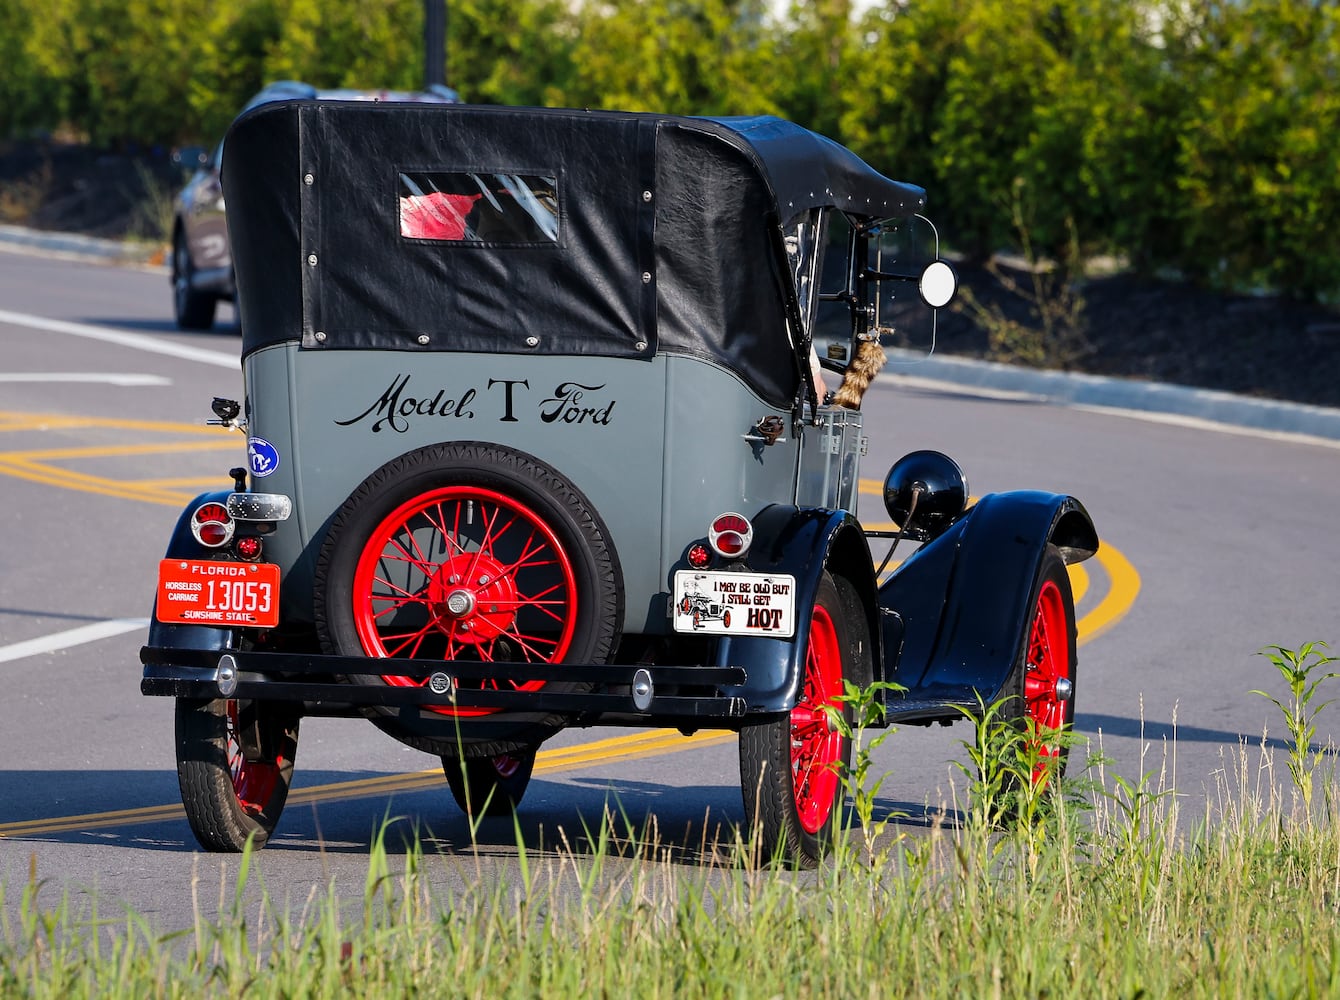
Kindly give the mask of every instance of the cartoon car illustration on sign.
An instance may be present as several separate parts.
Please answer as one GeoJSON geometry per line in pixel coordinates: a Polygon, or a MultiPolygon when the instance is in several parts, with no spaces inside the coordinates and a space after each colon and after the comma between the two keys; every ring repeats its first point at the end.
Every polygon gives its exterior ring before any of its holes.
{"type": "Polygon", "coordinates": [[[1099,538],[1078,499],[1037,490],[988,494],[970,504],[962,471],[944,454],[914,450],[887,472],[883,498],[897,531],[867,531],[854,515],[865,439],[859,393],[883,360],[878,344],[890,324],[931,321],[955,290],[917,186],[887,179],[840,145],[776,117],[717,119],[612,112],[298,101],[267,104],[239,118],[226,140],[223,176],[242,322],[243,401],[215,400],[217,420],[260,442],[229,488],[203,494],[184,511],[167,547],[143,661],[142,693],[174,698],[179,782],[193,832],[205,848],[233,852],[272,834],[285,804],[304,716],[363,717],[392,737],[441,759],[451,794],[470,814],[509,810],[521,802],[539,746],[565,727],[601,724],[738,732],[744,814],[753,834],[793,865],[817,864],[839,818],[847,741],[828,723],[846,684],[897,683],[902,694],[880,693],[888,724],[950,723],[979,698],[1005,698],[1009,714],[1035,722],[1043,756],[1063,766],[1065,750],[1051,735],[1074,718],[1075,614],[1066,566],[1093,555],[1099,538]],[[919,546],[881,581],[870,542],[919,546]],[[844,384],[821,399],[816,361],[844,384]]]}
{"type": "Polygon", "coordinates": [[[695,630],[699,629],[704,623],[716,620],[721,622],[724,627],[729,628],[730,622],[730,611],[722,605],[711,601],[706,595],[695,593],[686,593],[679,603],[681,614],[688,615],[695,630]]]}

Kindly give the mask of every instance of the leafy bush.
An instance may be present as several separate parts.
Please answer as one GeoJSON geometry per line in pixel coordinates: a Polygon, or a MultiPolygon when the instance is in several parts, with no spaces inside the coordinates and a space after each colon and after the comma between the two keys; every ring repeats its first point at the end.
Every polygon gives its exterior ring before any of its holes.
{"type": "MultiPolygon", "coordinates": [[[[877,5],[856,19],[850,0],[794,3],[784,18],[765,0],[634,0],[573,4],[558,0],[452,0],[448,22],[448,80],[470,101],[652,110],[697,114],[782,113],[852,146],[884,173],[927,186],[932,211],[950,242],[976,260],[1019,245],[1007,205],[1016,178],[1027,183],[1031,202],[1029,242],[1039,256],[1060,260],[1078,233],[1081,253],[1115,252],[1146,273],[1171,269],[1212,286],[1237,290],[1261,286],[1313,299],[1340,295],[1340,252],[1331,236],[1340,223],[1340,149],[1330,138],[1340,126],[1340,9],[1308,0],[1264,0],[1202,5],[1111,4],[1088,0],[920,0],[877,5]]],[[[64,129],[98,144],[120,146],[214,141],[248,97],[275,78],[297,78],[322,86],[407,88],[423,81],[423,0],[244,0],[224,5],[201,0],[7,0],[0,13],[0,137],[64,129]]]]}

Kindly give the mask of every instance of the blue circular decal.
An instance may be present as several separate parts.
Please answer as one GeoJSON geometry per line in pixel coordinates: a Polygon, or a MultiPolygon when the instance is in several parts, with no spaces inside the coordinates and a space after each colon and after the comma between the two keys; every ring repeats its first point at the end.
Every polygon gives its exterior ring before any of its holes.
{"type": "Polygon", "coordinates": [[[276,448],[263,438],[252,436],[249,440],[248,453],[250,469],[253,477],[262,478],[270,475],[276,471],[280,463],[280,457],[276,448]]]}

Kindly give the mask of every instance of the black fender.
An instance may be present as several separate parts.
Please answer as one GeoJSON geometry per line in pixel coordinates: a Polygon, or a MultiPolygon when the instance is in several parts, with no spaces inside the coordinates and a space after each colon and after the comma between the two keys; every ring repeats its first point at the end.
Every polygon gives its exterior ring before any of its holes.
{"type": "Polygon", "coordinates": [[[747,683],[726,693],[745,699],[748,714],[788,712],[793,708],[798,694],[812,609],[824,570],[846,578],[854,585],[865,610],[865,625],[877,673],[882,662],[874,570],[869,547],[859,522],[846,511],[773,504],[753,518],[754,540],[747,560],[750,571],[792,575],[796,581],[796,632],[792,639],[779,639],[751,636],[725,636],[717,644],[717,664],[744,667],[748,677],[747,683]]]}
{"type": "MultiPolygon", "coordinates": [[[[233,629],[201,625],[168,624],[158,621],[155,614],[151,614],[147,645],[153,647],[189,649],[220,650],[231,648],[233,644],[233,629]]],[[[190,517],[201,504],[212,502],[225,505],[232,490],[223,490],[200,494],[183,509],[171,534],[164,558],[205,559],[211,558],[217,550],[207,548],[196,540],[190,529],[190,517]]]]}
{"type": "Polygon", "coordinates": [[[879,590],[886,653],[885,675],[907,688],[907,700],[953,697],[956,692],[976,691],[988,699],[997,696],[1008,678],[1031,621],[1031,610],[1027,605],[1048,544],[1056,544],[1068,565],[1091,557],[1099,548],[1097,533],[1084,506],[1073,497],[1038,491],[1019,491],[985,495],[948,529],[909,557],[879,590]]]}

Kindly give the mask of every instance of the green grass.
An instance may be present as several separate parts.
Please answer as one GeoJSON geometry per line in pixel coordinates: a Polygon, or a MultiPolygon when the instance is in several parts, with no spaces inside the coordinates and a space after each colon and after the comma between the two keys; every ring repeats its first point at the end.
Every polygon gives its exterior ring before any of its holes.
{"type": "MultiPolygon", "coordinates": [[[[137,915],[76,915],[66,901],[47,899],[40,872],[14,887],[0,934],[0,997],[589,997],[1224,997],[1340,997],[1340,830],[1333,758],[1312,760],[1319,796],[1310,804],[1276,772],[1270,750],[1245,747],[1226,755],[1202,816],[1182,816],[1166,759],[1142,768],[1138,780],[1112,774],[1100,756],[1086,769],[1071,750],[1080,782],[1055,783],[1042,806],[1002,812],[979,800],[992,786],[972,781],[953,811],[927,828],[889,822],[872,843],[856,822],[820,871],[801,874],[757,865],[750,844],[724,844],[717,864],[684,865],[648,830],[634,829],[613,810],[573,850],[521,853],[517,873],[506,880],[490,865],[460,889],[444,889],[437,869],[458,870],[461,860],[422,849],[386,850],[387,826],[371,847],[362,903],[338,900],[332,887],[293,911],[243,904],[250,871],[246,855],[221,916],[161,938],[137,915]]],[[[861,811],[867,824],[881,821],[866,801],[861,811]]]]}

